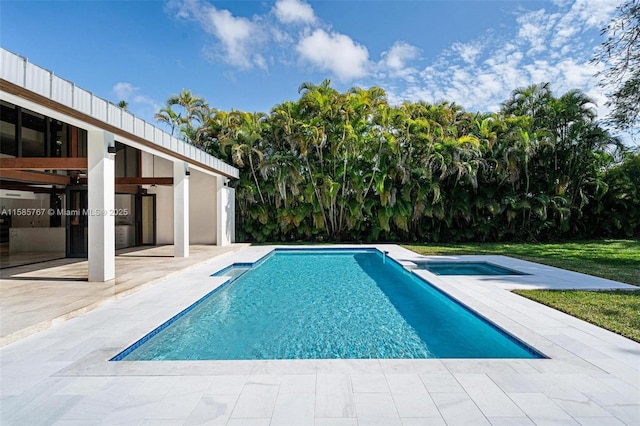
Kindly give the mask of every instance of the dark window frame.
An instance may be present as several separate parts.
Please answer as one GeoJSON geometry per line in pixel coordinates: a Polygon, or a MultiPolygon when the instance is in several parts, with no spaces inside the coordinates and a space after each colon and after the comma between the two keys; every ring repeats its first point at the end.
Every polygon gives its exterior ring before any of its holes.
{"type": "Polygon", "coordinates": [[[64,121],[53,118],[22,107],[9,102],[2,101],[13,107],[15,115],[15,122],[11,121],[6,121],[14,125],[14,150],[15,158],[24,158],[24,151],[23,130],[24,124],[23,115],[27,114],[43,116],[44,122],[44,139],[43,158],[65,158],[69,158],[73,156],[72,147],[72,133],[75,128],[78,135],[78,145],[83,145],[78,147],[78,157],[86,157],[86,130],[72,125],[64,121]],[[57,131],[62,131],[64,135],[63,148],[60,153],[59,157],[57,155],[57,131]]]}

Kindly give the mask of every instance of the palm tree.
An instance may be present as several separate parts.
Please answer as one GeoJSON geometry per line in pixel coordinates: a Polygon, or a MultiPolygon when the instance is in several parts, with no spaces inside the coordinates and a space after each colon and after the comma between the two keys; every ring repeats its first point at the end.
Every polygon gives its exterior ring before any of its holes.
{"type": "Polygon", "coordinates": [[[235,124],[235,128],[232,132],[228,132],[222,145],[231,143],[231,152],[234,163],[242,169],[245,165],[245,158],[249,163],[249,169],[253,178],[261,202],[266,203],[264,199],[257,176],[256,170],[262,166],[264,156],[261,150],[262,132],[262,125],[266,117],[265,113],[250,113],[239,111],[233,111],[229,114],[230,122],[235,124]],[[254,163],[254,156],[257,157],[258,163],[254,163]]]}
{"type": "Polygon", "coordinates": [[[203,98],[193,95],[191,91],[183,89],[180,94],[171,96],[167,99],[166,104],[153,118],[158,121],[168,125],[171,129],[171,134],[174,135],[176,128],[180,133],[181,138],[191,143],[202,142],[197,139],[197,131],[204,123],[210,114],[210,110],[203,98]]]}
{"type": "Polygon", "coordinates": [[[309,239],[356,240],[471,240],[535,239],[565,236],[593,236],[592,227],[619,233],[622,225],[637,229],[637,215],[625,215],[623,211],[634,206],[634,177],[626,176],[638,167],[617,168],[616,142],[596,121],[591,101],[580,91],[571,91],[556,99],[546,83],[515,90],[498,113],[469,113],[454,103],[429,104],[420,102],[389,106],[383,89],[375,87],[337,92],[327,79],[320,84],[302,83],[299,99],[276,105],[268,114],[215,110],[186,90],[170,99],[158,116],[186,139],[240,167],[240,178],[235,183],[240,237],[256,241],[309,239]],[[608,203],[618,207],[609,219],[604,206],[608,203]]]}
{"type": "Polygon", "coordinates": [[[165,124],[170,127],[172,136],[175,136],[175,132],[176,128],[179,128],[182,123],[182,116],[178,113],[172,110],[171,104],[166,106],[161,108],[159,112],[154,115],[154,119],[159,122],[165,124]]]}
{"type": "Polygon", "coordinates": [[[533,120],[533,129],[544,128],[549,126],[548,118],[550,117],[550,104],[553,97],[548,83],[540,83],[521,88],[515,89],[507,100],[502,103],[501,111],[507,116],[530,116],[533,120]]]}

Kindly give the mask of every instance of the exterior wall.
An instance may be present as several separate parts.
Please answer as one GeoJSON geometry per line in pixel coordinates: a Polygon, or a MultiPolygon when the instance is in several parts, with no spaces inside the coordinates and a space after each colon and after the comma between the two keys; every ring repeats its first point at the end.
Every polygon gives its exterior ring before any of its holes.
{"type": "MultiPolygon", "coordinates": [[[[217,244],[217,182],[219,178],[199,171],[192,168],[189,178],[189,197],[190,201],[189,212],[190,229],[189,234],[190,244],[217,244]]],[[[158,245],[174,244],[173,220],[174,216],[173,199],[173,187],[160,185],[155,187],[147,187],[148,194],[156,194],[156,236],[158,245]]],[[[152,154],[142,152],[142,177],[170,177],[173,173],[173,166],[171,161],[156,156],[154,161],[152,154]]]]}
{"type": "Polygon", "coordinates": [[[222,177],[218,177],[217,182],[217,203],[218,207],[217,230],[217,245],[227,245],[235,242],[235,190],[225,185],[226,179],[222,177]]]}
{"type": "MultiPolygon", "coordinates": [[[[170,186],[148,186],[147,190],[149,194],[156,194],[156,241],[157,245],[173,244],[173,188],[170,186]]],[[[156,156],[154,161],[151,154],[143,152],[142,157],[142,177],[158,177],[171,177],[173,174],[173,166],[172,162],[156,156]]]]}
{"type": "Polygon", "coordinates": [[[191,244],[216,244],[216,221],[217,217],[216,210],[216,186],[217,180],[215,176],[211,176],[201,172],[192,169],[190,179],[190,193],[189,197],[190,201],[189,213],[190,229],[189,235],[191,244]]]}

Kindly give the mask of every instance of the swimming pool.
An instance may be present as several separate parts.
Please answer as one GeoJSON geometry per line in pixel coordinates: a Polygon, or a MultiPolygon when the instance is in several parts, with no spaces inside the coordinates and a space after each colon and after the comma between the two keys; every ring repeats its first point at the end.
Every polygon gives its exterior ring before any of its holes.
{"type": "Polygon", "coordinates": [[[427,262],[416,262],[419,269],[425,269],[437,275],[527,275],[525,273],[486,262],[470,261],[442,262],[444,261],[429,261],[427,262]]]}
{"type": "MultiPolygon", "coordinates": [[[[116,361],[151,360],[333,359],[410,358],[539,358],[543,356],[490,323],[375,249],[335,250],[286,249],[274,251],[256,264],[150,333],[112,359],[116,361]]],[[[242,264],[235,272],[233,267],[226,271],[235,274],[247,266],[242,264]]]]}

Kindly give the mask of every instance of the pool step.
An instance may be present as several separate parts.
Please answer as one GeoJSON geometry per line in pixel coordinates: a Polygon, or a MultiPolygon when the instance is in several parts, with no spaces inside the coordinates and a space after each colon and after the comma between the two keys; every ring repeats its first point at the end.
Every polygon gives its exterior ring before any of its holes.
{"type": "Polygon", "coordinates": [[[249,264],[233,264],[211,275],[214,276],[221,276],[230,277],[229,282],[233,282],[241,276],[250,269],[253,267],[249,264]]]}

